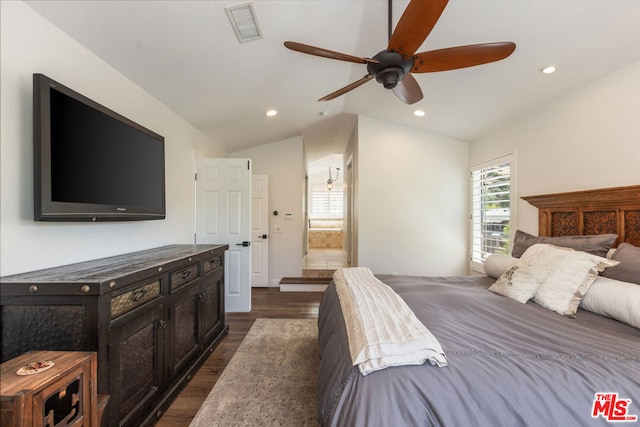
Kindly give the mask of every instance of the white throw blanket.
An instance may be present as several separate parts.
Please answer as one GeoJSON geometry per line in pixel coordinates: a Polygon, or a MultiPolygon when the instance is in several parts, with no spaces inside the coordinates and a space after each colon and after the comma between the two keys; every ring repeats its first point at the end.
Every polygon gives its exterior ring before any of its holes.
{"type": "Polygon", "coordinates": [[[356,267],[337,270],[333,277],[344,317],[349,341],[349,348],[353,364],[358,366],[363,375],[391,366],[423,364],[427,360],[433,365],[441,367],[447,365],[446,357],[439,342],[421,322],[398,294],[388,286],[378,280],[367,267],[356,267]]]}

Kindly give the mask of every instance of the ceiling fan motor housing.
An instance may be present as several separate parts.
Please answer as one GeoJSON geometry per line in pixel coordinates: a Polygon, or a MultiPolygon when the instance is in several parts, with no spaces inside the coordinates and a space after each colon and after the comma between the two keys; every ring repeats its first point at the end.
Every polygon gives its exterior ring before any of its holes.
{"type": "Polygon", "coordinates": [[[367,68],[368,73],[375,77],[378,82],[388,89],[393,89],[410,71],[414,64],[414,58],[412,57],[408,60],[404,60],[401,54],[393,51],[384,50],[372,57],[380,62],[378,63],[368,63],[367,68]]]}

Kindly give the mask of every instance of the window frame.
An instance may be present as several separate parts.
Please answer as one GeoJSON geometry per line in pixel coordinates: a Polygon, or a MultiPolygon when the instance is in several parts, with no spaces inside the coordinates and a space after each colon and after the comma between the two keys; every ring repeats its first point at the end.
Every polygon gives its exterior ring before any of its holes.
{"type": "Polygon", "coordinates": [[[471,272],[484,274],[483,263],[473,259],[474,245],[474,185],[473,178],[474,172],[485,169],[497,166],[503,163],[509,162],[510,166],[509,183],[510,187],[509,208],[509,247],[511,250],[513,243],[513,237],[517,228],[517,208],[518,204],[517,189],[517,157],[515,151],[486,161],[473,164],[470,168],[469,179],[469,191],[470,195],[469,200],[470,205],[469,214],[470,221],[469,224],[469,267],[471,272]]]}

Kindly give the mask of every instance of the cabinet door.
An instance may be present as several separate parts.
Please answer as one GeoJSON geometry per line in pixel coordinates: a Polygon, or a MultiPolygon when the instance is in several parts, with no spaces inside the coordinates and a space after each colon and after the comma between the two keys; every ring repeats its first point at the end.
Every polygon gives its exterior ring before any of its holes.
{"type": "Polygon", "coordinates": [[[108,406],[110,426],[133,426],[139,424],[140,418],[147,414],[148,410],[159,397],[163,387],[164,345],[164,333],[165,329],[164,308],[161,304],[142,312],[139,316],[129,321],[124,325],[112,331],[112,340],[110,346],[110,398],[108,406]]]}
{"type": "Polygon", "coordinates": [[[98,337],[97,302],[96,298],[88,297],[58,296],[37,296],[14,297],[3,299],[0,309],[0,328],[2,332],[2,337],[0,351],[0,361],[4,362],[14,358],[28,351],[41,350],[82,351],[98,351],[98,337]]]}
{"type": "Polygon", "coordinates": [[[215,272],[203,279],[202,291],[202,316],[201,320],[204,345],[209,344],[218,334],[224,325],[224,311],[222,303],[223,293],[223,270],[221,269],[217,272],[215,272]]]}
{"type": "Polygon", "coordinates": [[[169,344],[167,348],[169,364],[169,375],[171,380],[178,375],[200,351],[201,343],[198,331],[199,329],[199,308],[201,297],[202,299],[199,283],[174,293],[171,297],[169,305],[169,313],[168,334],[169,344]]]}

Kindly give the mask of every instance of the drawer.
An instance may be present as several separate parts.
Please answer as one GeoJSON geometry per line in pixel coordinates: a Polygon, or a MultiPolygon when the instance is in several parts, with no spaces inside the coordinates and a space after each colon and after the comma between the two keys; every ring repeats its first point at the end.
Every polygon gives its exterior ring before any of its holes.
{"type": "Polygon", "coordinates": [[[199,264],[194,264],[189,266],[182,269],[176,271],[170,274],[170,286],[171,292],[199,278],[200,274],[199,264]]]}
{"type": "Polygon", "coordinates": [[[161,290],[161,284],[160,279],[147,283],[132,290],[114,297],[111,300],[111,318],[112,320],[139,307],[152,300],[160,296],[161,290]]]}
{"type": "Polygon", "coordinates": [[[204,274],[207,274],[218,268],[222,267],[222,259],[223,255],[222,254],[218,254],[204,261],[203,265],[204,267],[204,274]]]}

